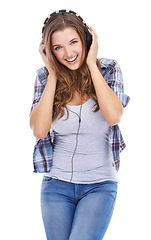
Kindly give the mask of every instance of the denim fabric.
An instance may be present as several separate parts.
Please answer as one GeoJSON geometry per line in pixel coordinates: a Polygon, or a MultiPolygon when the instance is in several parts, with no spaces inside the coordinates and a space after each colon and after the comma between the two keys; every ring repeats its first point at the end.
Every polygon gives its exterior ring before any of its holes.
{"type": "Polygon", "coordinates": [[[41,206],[42,214],[47,240],[101,240],[104,236],[107,229],[112,216],[113,211],[117,193],[117,182],[108,181],[92,184],[76,184],[58,180],[47,177],[44,176],[41,189],[41,206]]]}

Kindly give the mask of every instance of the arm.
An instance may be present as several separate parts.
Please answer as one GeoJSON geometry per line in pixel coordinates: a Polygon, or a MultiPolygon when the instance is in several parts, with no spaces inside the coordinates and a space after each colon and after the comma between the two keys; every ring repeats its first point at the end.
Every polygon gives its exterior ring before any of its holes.
{"type": "Polygon", "coordinates": [[[51,127],[52,117],[53,109],[54,93],[55,95],[56,82],[55,75],[51,75],[53,74],[49,75],[48,76],[47,83],[40,100],[33,110],[32,111],[30,118],[30,126],[33,131],[34,136],[37,138],[41,139],[46,137],[51,127]]]}
{"type": "Polygon", "coordinates": [[[113,126],[119,123],[123,113],[123,107],[121,102],[117,95],[113,92],[106,82],[96,65],[91,65],[91,67],[89,67],[91,74],[97,97],[100,109],[103,116],[107,122],[110,126],[113,126]]]}
{"type": "Polygon", "coordinates": [[[33,131],[34,136],[37,138],[41,139],[46,137],[51,127],[52,118],[53,108],[53,104],[56,86],[57,81],[55,72],[54,72],[48,64],[47,58],[45,54],[44,56],[42,43],[41,42],[39,51],[42,56],[44,61],[47,65],[48,67],[47,67],[49,74],[47,79],[47,83],[40,99],[40,100],[33,110],[32,110],[30,118],[30,126],[33,131]]]}
{"type": "Polygon", "coordinates": [[[123,107],[121,102],[117,95],[112,90],[108,85],[103,77],[96,64],[96,60],[97,54],[98,49],[97,36],[94,30],[95,29],[90,28],[90,29],[92,33],[93,41],[87,58],[87,62],[91,75],[94,86],[96,93],[100,109],[101,112],[103,116],[107,122],[110,126],[113,126],[119,123],[123,113],[123,107]]]}

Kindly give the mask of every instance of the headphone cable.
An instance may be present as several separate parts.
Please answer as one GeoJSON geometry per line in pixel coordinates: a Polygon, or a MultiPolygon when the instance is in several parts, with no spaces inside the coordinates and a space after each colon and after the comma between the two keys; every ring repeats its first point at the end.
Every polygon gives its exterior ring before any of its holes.
{"type": "Polygon", "coordinates": [[[79,115],[75,112],[69,109],[68,109],[69,111],[74,113],[75,114],[79,117],[79,121],[78,128],[76,135],[76,143],[75,147],[71,160],[71,177],[69,182],[67,183],[64,184],[60,182],[59,178],[55,176],[51,176],[51,177],[50,181],[49,179],[48,182],[54,180],[52,179],[57,179],[58,180],[60,184],[65,186],[69,184],[70,182],[71,184],[71,182],[73,178],[73,161],[78,145],[78,137],[80,128],[81,120],[82,105],[82,90],[81,92],[81,102],[79,115]]]}

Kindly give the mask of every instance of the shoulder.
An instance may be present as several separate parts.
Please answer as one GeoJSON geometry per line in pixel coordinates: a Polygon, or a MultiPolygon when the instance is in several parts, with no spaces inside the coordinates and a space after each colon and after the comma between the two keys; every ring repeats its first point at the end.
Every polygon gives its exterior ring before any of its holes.
{"type": "Polygon", "coordinates": [[[101,58],[99,59],[98,59],[100,63],[100,65],[102,72],[103,75],[108,75],[109,73],[109,75],[116,72],[121,72],[120,66],[119,66],[118,62],[114,59],[101,58]]]}
{"type": "Polygon", "coordinates": [[[100,63],[101,68],[110,68],[119,67],[119,64],[118,63],[115,59],[101,58],[99,59],[98,59],[100,63]]]}
{"type": "Polygon", "coordinates": [[[117,61],[113,59],[101,58],[99,59],[97,60],[99,60],[102,73],[102,74],[104,78],[108,84],[111,82],[121,82],[123,81],[122,72],[120,67],[117,61]]]}
{"type": "Polygon", "coordinates": [[[41,67],[43,68],[39,68],[36,72],[37,79],[42,85],[46,85],[47,77],[47,71],[46,67],[41,67]]]}

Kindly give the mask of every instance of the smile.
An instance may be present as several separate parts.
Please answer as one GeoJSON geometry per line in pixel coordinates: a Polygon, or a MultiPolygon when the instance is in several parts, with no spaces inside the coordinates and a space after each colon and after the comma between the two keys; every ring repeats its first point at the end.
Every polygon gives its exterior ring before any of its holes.
{"type": "Polygon", "coordinates": [[[64,59],[68,62],[73,62],[77,59],[78,55],[76,55],[76,56],[70,59],[64,59]]]}

